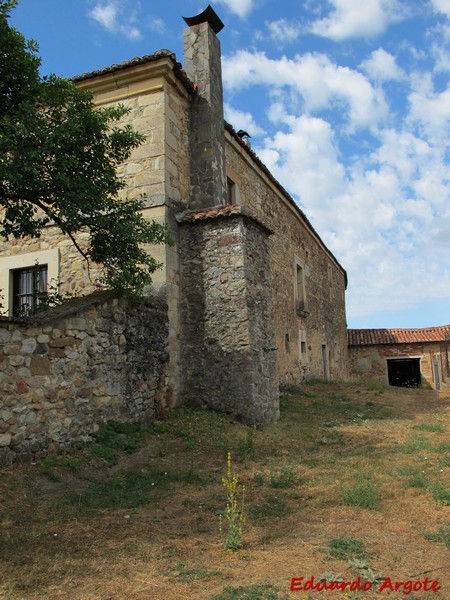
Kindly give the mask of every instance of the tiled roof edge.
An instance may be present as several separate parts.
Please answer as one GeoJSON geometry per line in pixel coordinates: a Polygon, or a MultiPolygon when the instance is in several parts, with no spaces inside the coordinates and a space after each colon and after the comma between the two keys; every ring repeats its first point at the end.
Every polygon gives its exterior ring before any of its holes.
{"type": "Polygon", "coordinates": [[[376,329],[348,329],[348,346],[365,346],[395,344],[429,343],[450,341],[450,325],[423,328],[376,329]]]}
{"type": "Polygon", "coordinates": [[[175,75],[183,84],[189,92],[194,92],[194,86],[183,69],[181,64],[176,59],[176,55],[168,49],[161,49],[152,54],[145,55],[142,57],[136,57],[132,59],[100,69],[74,76],[71,80],[75,83],[102,76],[106,74],[117,72],[134,66],[157,61],[163,58],[168,58],[172,61],[174,66],[173,70],[175,75]]]}

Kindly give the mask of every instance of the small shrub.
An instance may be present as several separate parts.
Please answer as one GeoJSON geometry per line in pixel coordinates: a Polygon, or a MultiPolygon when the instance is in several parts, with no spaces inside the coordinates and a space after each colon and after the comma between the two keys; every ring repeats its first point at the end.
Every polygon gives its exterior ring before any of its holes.
{"type": "Polygon", "coordinates": [[[243,527],[245,522],[244,513],[244,487],[239,484],[239,479],[238,475],[232,473],[231,464],[231,454],[228,452],[227,461],[227,473],[226,477],[222,478],[222,483],[227,492],[227,500],[225,514],[225,518],[227,522],[227,529],[225,535],[223,529],[223,516],[220,515],[219,531],[221,540],[226,550],[231,551],[236,551],[242,546],[243,538],[243,527]],[[239,510],[238,501],[238,495],[240,491],[242,493],[241,510],[239,510]]]}

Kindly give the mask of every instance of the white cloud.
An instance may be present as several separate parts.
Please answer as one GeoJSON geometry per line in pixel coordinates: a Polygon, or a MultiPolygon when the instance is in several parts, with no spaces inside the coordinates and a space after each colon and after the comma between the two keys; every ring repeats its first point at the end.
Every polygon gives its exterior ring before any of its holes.
{"type": "Polygon", "coordinates": [[[140,30],[134,25],[135,17],[132,12],[127,18],[123,16],[124,10],[124,6],[119,4],[116,0],[100,3],[95,6],[89,11],[88,15],[110,33],[117,33],[123,35],[131,40],[136,40],[142,37],[140,30]]]}
{"type": "Polygon", "coordinates": [[[232,12],[236,14],[241,18],[245,18],[251,11],[254,7],[255,3],[255,0],[216,0],[220,3],[224,5],[232,12]]]}
{"type": "Polygon", "coordinates": [[[277,105],[271,114],[276,114],[279,120],[283,119],[285,124],[289,126],[289,133],[277,132],[273,138],[267,138],[264,142],[264,148],[258,152],[262,159],[283,183],[301,197],[301,202],[309,205],[312,199],[318,196],[324,199],[333,197],[341,193],[346,186],[344,171],[337,159],[337,151],[334,144],[334,137],[330,124],[321,119],[305,116],[295,117],[281,114],[277,105]]]}
{"type": "Polygon", "coordinates": [[[232,107],[232,106],[226,102],[224,106],[225,118],[237,131],[241,129],[247,132],[252,136],[257,136],[265,133],[263,129],[255,123],[253,116],[248,112],[241,111],[232,107]]]}
{"type": "Polygon", "coordinates": [[[331,62],[329,58],[322,54],[307,54],[290,59],[283,57],[277,60],[268,58],[264,53],[256,52],[240,51],[232,56],[223,58],[223,72],[225,84],[231,90],[242,89],[253,84],[262,84],[268,86],[271,90],[288,89],[300,96],[303,102],[303,110],[310,113],[342,105],[347,119],[348,130],[374,126],[387,115],[387,106],[382,91],[374,88],[362,74],[347,67],[342,67],[331,62]]]}
{"type": "Polygon", "coordinates": [[[423,133],[428,139],[441,140],[442,144],[448,145],[448,136],[450,129],[450,83],[443,92],[435,92],[430,75],[423,74],[415,77],[415,81],[413,82],[414,90],[410,94],[408,98],[410,103],[410,111],[408,119],[409,123],[418,125],[423,133]]]}
{"type": "Polygon", "coordinates": [[[445,15],[449,18],[450,18],[450,0],[431,0],[431,2],[436,11],[437,11],[445,15]]]}
{"type": "Polygon", "coordinates": [[[165,24],[163,20],[158,17],[154,17],[150,19],[150,29],[153,31],[160,33],[164,33],[166,28],[165,29],[165,24]]]}
{"type": "Polygon", "coordinates": [[[316,34],[337,41],[341,41],[349,38],[364,37],[373,37],[384,32],[390,23],[399,17],[399,8],[397,0],[364,0],[363,4],[360,0],[328,0],[333,9],[329,16],[314,22],[311,27],[311,31],[316,34]]]}
{"type": "Polygon", "coordinates": [[[403,78],[404,74],[401,68],[397,65],[395,57],[381,48],[379,48],[371,53],[370,58],[364,61],[360,64],[360,68],[372,79],[378,81],[398,80],[403,78]]]}
{"type": "Polygon", "coordinates": [[[108,5],[98,5],[93,8],[89,13],[90,17],[97,21],[101,25],[106,29],[113,32],[116,26],[117,13],[117,9],[114,3],[112,3],[108,5]]]}
{"type": "Polygon", "coordinates": [[[406,122],[399,123],[398,129],[381,129],[374,134],[378,137],[378,146],[370,155],[361,154],[344,163],[339,150],[339,138],[331,123],[319,118],[290,114],[290,105],[279,98],[270,104],[269,117],[283,130],[265,138],[263,146],[256,149],[261,158],[298,201],[324,240],[347,270],[349,277],[348,314],[350,319],[390,310],[406,310],[414,307],[419,301],[428,302],[450,297],[450,272],[441,266],[450,263],[450,240],[448,236],[450,219],[450,186],[443,143],[424,139],[412,131],[406,122]]]}
{"type": "Polygon", "coordinates": [[[301,31],[300,27],[297,23],[288,21],[287,19],[282,19],[270,22],[266,22],[266,26],[269,32],[269,37],[278,43],[283,45],[291,43],[295,41],[299,36],[301,31]]]}

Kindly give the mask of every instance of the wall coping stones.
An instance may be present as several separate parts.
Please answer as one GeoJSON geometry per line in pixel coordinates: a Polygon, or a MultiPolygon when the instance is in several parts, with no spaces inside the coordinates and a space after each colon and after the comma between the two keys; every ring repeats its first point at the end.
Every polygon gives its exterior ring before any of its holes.
{"type": "Polygon", "coordinates": [[[211,207],[199,210],[187,210],[176,215],[176,219],[178,223],[199,223],[207,220],[229,218],[240,216],[250,220],[257,224],[260,228],[264,230],[267,235],[271,235],[275,232],[267,226],[262,220],[258,218],[248,206],[244,205],[229,205],[225,206],[219,206],[211,207]]]}

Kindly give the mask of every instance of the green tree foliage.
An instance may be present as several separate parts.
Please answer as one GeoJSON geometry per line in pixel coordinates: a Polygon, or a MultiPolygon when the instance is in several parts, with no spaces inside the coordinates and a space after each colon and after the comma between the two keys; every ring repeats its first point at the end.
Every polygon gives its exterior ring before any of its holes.
{"type": "Polygon", "coordinates": [[[104,282],[110,287],[130,291],[140,291],[151,279],[151,273],[159,266],[143,249],[142,244],[167,242],[167,231],[161,225],[145,220],[140,212],[143,207],[142,200],[118,200],[118,194],[125,184],[117,175],[116,169],[144,139],[143,135],[119,123],[128,110],[123,106],[95,109],[91,93],[78,89],[71,81],[52,75],[42,78],[39,73],[40,61],[35,42],[26,40],[23,35],[8,23],[9,13],[19,0],[0,0],[0,208],[4,208],[0,223],[0,234],[4,237],[38,237],[46,224],[54,224],[70,237],[81,254],[89,261],[102,265],[104,282]],[[78,240],[81,232],[88,234],[89,243],[83,246],[78,240]]]}

